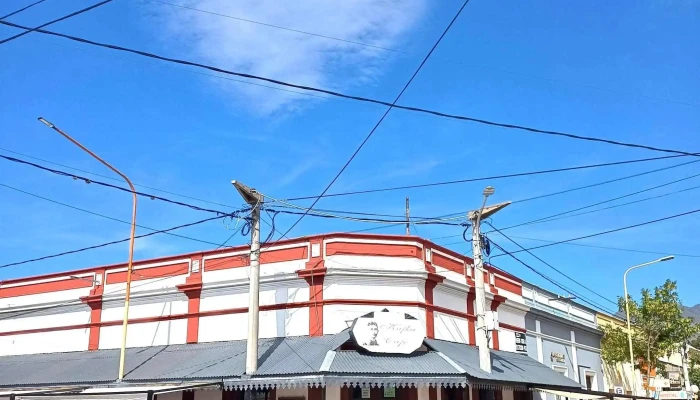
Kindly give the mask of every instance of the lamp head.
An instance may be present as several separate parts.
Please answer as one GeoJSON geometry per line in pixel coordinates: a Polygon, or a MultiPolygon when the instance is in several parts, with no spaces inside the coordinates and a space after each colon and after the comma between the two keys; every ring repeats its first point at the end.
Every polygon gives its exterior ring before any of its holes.
{"type": "Polygon", "coordinates": [[[44,117],[40,117],[37,119],[48,127],[50,128],[54,128],[55,126],[51,123],[43,118],[44,117]]]}
{"type": "Polygon", "coordinates": [[[495,188],[491,186],[487,186],[483,191],[483,195],[486,197],[487,197],[495,193],[495,188]]]}
{"type": "Polygon", "coordinates": [[[672,255],[668,255],[670,256],[666,256],[659,259],[659,262],[669,261],[674,259],[675,257],[672,255]]]}

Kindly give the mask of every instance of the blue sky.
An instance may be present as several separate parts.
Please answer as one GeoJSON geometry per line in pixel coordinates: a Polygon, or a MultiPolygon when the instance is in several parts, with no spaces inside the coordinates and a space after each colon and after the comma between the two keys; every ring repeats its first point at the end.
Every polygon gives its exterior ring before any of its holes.
{"type": "MultiPolygon", "coordinates": [[[[109,172],[35,119],[44,116],[123,170],[136,183],[238,207],[242,202],[229,182],[236,178],[276,198],[319,194],[385,110],[382,106],[308,96],[233,81],[206,71],[164,63],[33,33],[0,46],[0,147],[109,176],[109,172]]],[[[399,103],[481,118],[690,151],[700,151],[700,51],[700,2],[676,1],[565,3],[551,0],[514,2],[472,0],[399,103]]],[[[308,0],[298,2],[198,0],[174,3],[223,14],[402,51],[388,51],[278,29],[147,0],[119,0],[49,28],[56,31],[237,70],[389,101],[395,97],[461,4],[457,1],[331,2],[308,0]]],[[[664,154],[526,133],[394,110],[329,192],[397,186],[657,156],[664,154]]],[[[485,184],[497,187],[491,202],[521,199],[689,161],[678,159],[582,171],[373,194],[322,199],[316,207],[402,215],[406,195],[410,197],[413,216],[436,216],[477,207],[485,184]]],[[[125,238],[128,225],[86,214],[0,187],[0,264],[125,238]]],[[[690,191],[625,207],[509,230],[526,247],[543,244],[526,238],[559,241],[696,209],[698,192],[690,191]]],[[[126,221],[130,216],[130,195],[0,160],[0,183],[126,221]]],[[[622,274],[626,267],[657,258],[649,254],[560,245],[537,250],[537,255],[603,296],[613,299],[622,292],[622,274]]],[[[514,205],[498,214],[492,222],[502,228],[699,173],[697,164],[685,166],[587,190],[514,205]]],[[[581,241],[589,245],[700,255],[696,233],[700,214],[581,241]]],[[[629,279],[631,292],[661,284],[666,278],[677,280],[682,300],[689,305],[699,303],[697,258],[679,257],[674,261],[634,272],[629,279]]],[[[0,270],[1,279],[125,261],[127,245],[116,246],[0,270]]],[[[139,224],[161,229],[206,218],[209,214],[142,198],[139,205],[139,224]]],[[[214,247],[162,234],[138,241],[136,255],[139,259],[214,247]]],[[[8,20],[33,27],[92,3],[49,0],[8,20]]],[[[368,229],[369,224],[306,217],[289,235],[368,229]]],[[[219,244],[232,234],[221,222],[209,222],[177,233],[219,244]]],[[[565,294],[507,256],[494,259],[496,265],[524,279],[565,294]]],[[[613,306],[582,289],[528,255],[519,254],[524,261],[567,286],[608,307],[613,306]]],[[[428,239],[462,234],[460,227],[420,226],[412,232],[428,239]]],[[[622,202],[696,186],[698,177],[627,199],[622,202]]],[[[469,249],[457,236],[434,240],[462,253],[469,249]]],[[[2,14],[27,5],[28,1],[3,1],[2,14]]],[[[277,227],[284,231],[295,221],[292,217],[278,216],[277,227]]],[[[517,247],[492,234],[493,240],[511,250],[517,247]]],[[[376,232],[403,233],[402,226],[376,232]]],[[[17,31],[0,27],[2,38],[17,31]]],[[[245,243],[239,235],[230,244],[245,243]]]]}

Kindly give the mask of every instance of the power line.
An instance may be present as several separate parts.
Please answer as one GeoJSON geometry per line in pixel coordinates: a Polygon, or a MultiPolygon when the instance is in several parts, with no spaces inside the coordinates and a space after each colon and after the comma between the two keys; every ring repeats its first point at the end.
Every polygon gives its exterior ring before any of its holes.
{"type": "MultiPolygon", "coordinates": [[[[498,175],[491,176],[429,183],[392,187],[362,190],[348,192],[326,194],[320,197],[334,197],[363,194],[384,192],[420,188],[431,187],[490,180],[518,177],[537,175],[578,170],[630,164],[671,158],[684,157],[676,155],[677,156],[668,156],[621,161],[562,168],[498,175]]],[[[290,201],[305,200],[316,198],[318,196],[302,196],[285,199],[290,201]]]]}
{"type": "MultiPolygon", "coordinates": [[[[675,168],[699,162],[700,160],[696,160],[692,161],[665,167],[656,169],[604,181],[578,187],[550,193],[531,197],[522,199],[513,200],[511,204],[521,203],[529,201],[542,199],[581,190],[621,181],[658,172],[675,168]]],[[[462,236],[460,235],[450,235],[446,236],[429,238],[431,240],[443,239],[462,236]]],[[[447,217],[455,215],[465,214],[469,211],[462,211],[445,215],[447,217]]],[[[617,206],[621,206],[636,203],[634,202],[629,202],[617,206]]],[[[616,206],[613,207],[603,208],[597,211],[618,207],[616,206]]],[[[680,192],[691,190],[692,189],[681,190],[680,192]]],[[[647,199],[650,200],[657,197],[652,197],[647,199]]],[[[656,196],[660,198],[664,196],[656,196]]],[[[582,215],[583,213],[575,215],[582,215]]]]}
{"type": "MultiPolygon", "coordinates": [[[[8,156],[0,155],[0,158],[9,161],[31,166],[61,176],[69,177],[82,180],[89,184],[90,183],[119,190],[124,192],[131,193],[130,189],[100,181],[90,179],[86,177],[42,166],[38,164],[8,156]]],[[[218,215],[226,215],[229,213],[217,210],[204,208],[198,206],[182,202],[151,194],[142,192],[136,192],[137,195],[150,198],[152,200],[161,200],[169,203],[186,207],[199,211],[204,211],[217,214],[218,215]]]]}
{"type": "MultiPolygon", "coordinates": [[[[510,252],[505,249],[501,246],[492,240],[491,239],[491,243],[504,253],[501,255],[508,255],[510,256],[524,266],[532,271],[536,274],[557,287],[567,292],[567,293],[574,294],[574,292],[559,283],[554,280],[518,258],[513,254],[515,252],[510,252]]],[[[609,313],[613,314],[615,313],[608,309],[588,300],[583,297],[579,295],[580,299],[584,302],[594,307],[595,308],[603,310],[609,313]]]]}
{"type": "Polygon", "coordinates": [[[517,242],[505,234],[488,221],[485,221],[488,225],[502,236],[535,258],[552,269],[558,273],[589,292],[610,303],[616,306],[617,302],[609,299],[603,296],[584,285],[567,274],[552,265],[533,253],[527,250],[517,242]]]}
{"type": "MultiPolygon", "coordinates": [[[[20,189],[1,183],[0,186],[46,201],[89,214],[125,224],[131,225],[131,221],[127,221],[112,217],[68,204],[48,198],[32,193],[20,189]]],[[[162,232],[171,236],[207,244],[217,245],[217,243],[190,237],[169,232],[162,232]]],[[[147,229],[153,231],[158,231],[158,229],[152,228],[142,225],[136,225],[136,226],[143,229],[147,229]]]]}
{"type": "MultiPolygon", "coordinates": [[[[595,237],[626,230],[648,225],[692,214],[700,212],[700,209],[693,210],[665,217],[636,224],[592,234],[546,244],[525,249],[530,250],[538,249],[571,242],[589,238],[595,237]]],[[[512,253],[517,253],[525,250],[519,250],[512,253]]],[[[501,255],[497,255],[492,257],[498,257],[501,255]]]]}
{"type": "MultiPolygon", "coordinates": [[[[149,0],[153,2],[180,8],[203,13],[273,28],[322,38],[391,52],[398,53],[414,57],[422,57],[422,55],[408,51],[386,47],[379,46],[368,43],[358,41],[354,41],[317,33],[289,28],[282,26],[248,19],[201,9],[183,5],[157,0],[149,0]]],[[[514,75],[551,82],[568,85],[621,94],[629,96],[664,102],[674,103],[689,106],[700,107],[700,105],[692,103],[663,98],[607,88],[555,79],[526,74],[503,69],[468,63],[443,57],[441,60],[454,64],[514,75]]]]}
{"type": "MultiPolygon", "coordinates": [[[[340,170],[326,187],[320,195],[316,196],[309,209],[313,208],[331,187],[341,175],[354,159],[381,124],[410,85],[421,70],[430,57],[466,6],[470,0],[465,1],[436,42],[435,43],[402,89],[377,122],[340,170]]],[[[293,229],[309,212],[307,209],[282,236],[283,237],[293,229]]]]}
{"type": "Polygon", "coordinates": [[[694,156],[700,155],[700,153],[689,152],[646,145],[581,135],[558,131],[530,127],[521,125],[499,122],[461,115],[452,114],[421,108],[394,104],[384,101],[358,96],[347,95],[339,92],[286,82],[279,80],[246,73],[232,71],[204,64],[162,56],[156,54],[115,45],[107,44],[42,29],[28,27],[6,21],[0,21],[0,24],[17,28],[65,38],[71,40],[92,45],[136,54],[164,61],[206,69],[217,72],[241,77],[314,92],[322,93],[337,97],[364,102],[378,104],[395,108],[452,119],[477,123],[485,125],[525,131],[535,133],[586,141],[602,143],[619,146],[657,151],[661,152],[694,156]]]}
{"type": "Polygon", "coordinates": [[[0,20],[3,20],[17,14],[22,12],[28,9],[45,1],[47,0],[39,0],[22,8],[8,14],[4,16],[0,17],[0,20]]]}
{"type": "MultiPolygon", "coordinates": [[[[81,172],[107,179],[121,182],[123,180],[109,176],[74,167],[44,159],[8,149],[0,147],[0,150],[3,151],[46,163],[81,172]]],[[[140,184],[134,183],[135,186],[164,193],[205,203],[236,209],[240,207],[195,197],[178,193],[140,184]]]]}
{"type": "MultiPolygon", "coordinates": [[[[38,31],[42,28],[53,24],[58,22],[63,21],[96,8],[108,3],[113,0],[105,0],[103,1],[82,9],[38,26],[34,28],[27,28],[23,27],[22,29],[26,29],[26,31],[2,40],[0,40],[0,45],[8,42],[18,38],[34,31],[38,31]]],[[[0,22],[6,23],[5,22],[0,20],[0,22]]]]}
{"type": "MultiPolygon", "coordinates": [[[[692,254],[684,254],[672,251],[668,252],[658,252],[635,249],[604,246],[592,245],[577,243],[563,243],[567,245],[598,249],[620,251],[638,253],[646,254],[665,255],[672,254],[676,257],[700,258],[700,255],[692,254]]],[[[519,236],[511,235],[511,237],[526,240],[537,241],[549,243],[555,243],[555,241],[542,239],[519,236]]],[[[442,246],[448,246],[455,243],[449,243],[442,246]]],[[[461,240],[459,243],[463,243],[461,240]]]]}
{"type": "MultiPolygon", "coordinates": [[[[559,219],[558,217],[578,211],[604,204],[653,190],[700,176],[700,173],[672,181],[645,189],[608,199],[584,206],[558,213],[548,216],[510,226],[502,229],[504,230],[511,229],[517,227],[539,223],[559,219]]],[[[636,202],[631,202],[626,204],[628,205],[636,202]]],[[[596,211],[601,211],[605,209],[598,210],[596,211]]],[[[617,205],[618,207],[622,205],[617,205]]]]}
{"type": "MultiPolygon", "coordinates": [[[[0,265],[0,269],[12,266],[21,265],[29,263],[58,257],[70,254],[78,253],[107,246],[127,242],[131,239],[129,238],[119,240],[113,241],[91,246],[59,253],[17,262],[14,262],[0,265]]],[[[192,226],[219,219],[222,219],[229,215],[223,216],[216,216],[186,224],[180,225],[170,228],[156,231],[141,235],[134,236],[136,238],[142,238],[154,235],[156,234],[169,232],[174,230],[192,226]]]]}

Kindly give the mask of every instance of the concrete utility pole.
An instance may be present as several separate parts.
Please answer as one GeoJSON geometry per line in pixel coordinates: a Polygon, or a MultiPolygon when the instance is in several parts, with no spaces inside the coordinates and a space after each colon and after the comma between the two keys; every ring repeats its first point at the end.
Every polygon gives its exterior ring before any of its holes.
{"type": "Polygon", "coordinates": [[[259,285],[260,269],[259,265],[260,247],[260,207],[263,201],[264,197],[254,189],[250,188],[242,183],[233,180],[232,183],[244,200],[248,204],[252,207],[251,214],[251,236],[250,265],[249,269],[250,273],[249,296],[248,319],[247,351],[246,356],[246,375],[250,375],[256,372],[258,367],[259,312],[259,285]]]}
{"type": "Polygon", "coordinates": [[[406,226],[406,235],[410,235],[410,212],[409,197],[406,197],[405,207],[406,221],[407,221],[406,226]]]}
{"type": "Polygon", "coordinates": [[[691,384],[689,378],[688,361],[689,345],[687,341],[683,343],[681,351],[682,361],[682,365],[684,377],[684,385],[686,392],[691,392],[691,384]]]}
{"type": "Polygon", "coordinates": [[[125,180],[129,186],[132,194],[132,213],[130,235],[126,282],[122,329],[122,337],[120,349],[120,354],[118,374],[118,381],[122,381],[124,376],[125,364],[125,353],[126,349],[131,285],[133,266],[133,262],[137,209],[137,195],[134,186],[128,177],[96,154],[50,122],[40,116],[38,120],[50,128],[57,132],[84,151],[110,169],[125,180]]]}
{"type": "Polygon", "coordinates": [[[476,339],[475,341],[479,351],[479,358],[480,368],[487,373],[491,373],[491,367],[490,352],[488,343],[486,318],[484,276],[485,272],[483,264],[483,258],[481,252],[480,227],[480,223],[483,218],[487,218],[510,204],[510,202],[506,202],[491,206],[485,208],[487,198],[495,192],[494,187],[488,186],[483,191],[484,198],[481,208],[477,211],[470,211],[467,216],[472,222],[472,244],[474,264],[475,298],[475,307],[477,316],[476,331],[476,339]]]}

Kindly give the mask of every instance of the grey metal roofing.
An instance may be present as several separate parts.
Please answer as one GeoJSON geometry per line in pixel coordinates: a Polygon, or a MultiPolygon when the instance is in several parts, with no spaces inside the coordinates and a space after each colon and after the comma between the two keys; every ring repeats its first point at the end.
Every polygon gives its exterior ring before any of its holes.
{"type": "Polygon", "coordinates": [[[486,373],[479,368],[479,356],[477,347],[435,339],[425,339],[425,343],[432,348],[446,355],[464,370],[472,378],[485,381],[496,381],[540,385],[552,385],[556,386],[580,388],[580,384],[531,358],[523,354],[495,350],[491,351],[492,374],[486,373]]]}
{"type": "Polygon", "coordinates": [[[417,353],[414,355],[405,356],[401,355],[374,355],[356,352],[357,351],[338,351],[335,356],[328,372],[337,373],[345,373],[364,374],[368,373],[377,374],[388,374],[392,373],[407,374],[436,374],[440,375],[461,374],[451,364],[435,352],[417,353]]]}
{"type": "MultiPolygon", "coordinates": [[[[463,377],[472,382],[495,382],[513,384],[540,384],[580,388],[579,384],[526,356],[502,351],[492,351],[492,374],[486,374],[479,367],[477,348],[469,345],[431,339],[424,340],[430,351],[405,356],[373,354],[339,349],[341,345],[350,340],[350,333],[346,330],[337,334],[314,337],[309,336],[261,339],[259,343],[259,369],[251,378],[273,378],[280,379],[303,376],[384,376],[390,373],[394,376],[437,377],[463,377]],[[334,357],[325,357],[335,351],[334,357]]],[[[127,349],[125,382],[147,382],[222,379],[241,379],[245,372],[246,340],[235,341],[169,345],[127,349]]],[[[119,353],[117,349],[95,351],[8,356],[0,356],[0,387],[28,387],[75,384],[111,383],[116,379],[119,353]]]]}

